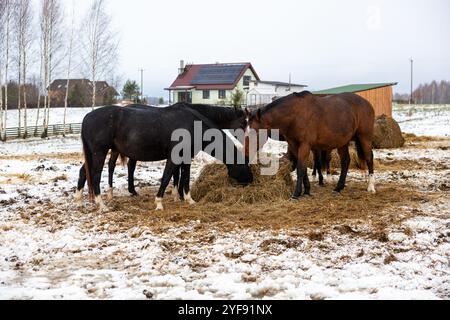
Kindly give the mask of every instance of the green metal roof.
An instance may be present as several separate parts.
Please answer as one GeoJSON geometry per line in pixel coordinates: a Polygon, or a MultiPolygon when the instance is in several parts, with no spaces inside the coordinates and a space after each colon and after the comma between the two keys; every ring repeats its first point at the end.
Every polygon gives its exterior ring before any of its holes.
{"type": "Polygon", "coordinates": [[[314,92],[314,94],[322,95],[327,94],[329,95],[345,93],[353,93],[365,91],[375,89],[391,86],[395,86],[399,83],[379,83],[377,84],[352,84],[350,85],[333,88],[328,89],[314,92]]]}

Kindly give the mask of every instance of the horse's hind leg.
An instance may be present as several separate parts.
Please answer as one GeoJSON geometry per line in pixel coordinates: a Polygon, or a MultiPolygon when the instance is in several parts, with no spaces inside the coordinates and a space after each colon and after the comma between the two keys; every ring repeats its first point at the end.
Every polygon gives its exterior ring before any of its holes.
{"type": "Polygon", "coordinates": [[[293,200],[298,200],[302,194],[303,185],[305,184],[305,194],[309,195],[310,190],[309,189],[309,180],[307,176],[305,181],[305,176],[307,173],[307,169],[306,164],[311,150],[309,146],[310,145],[302,144],[298,150],[297,175],[297,182],[296,187],[294,193],[292,197],[293,200]]]}
{"type": "Polygon", "coordinates": [[[372,148],[372,144],[369,139],[366,139],[359,137],[357,141],[357,149],[361,148],[358,153],[363,153],[364,158],[368,166],[369,178],[368,192],[372,193],[376,193],[375,185],[374,168],[374,157],[372,148]]]}
{"type": "Polygon", "coordinates": [[[321,151],[317,151],[315,152],[314,153],[314,167],[318,174],[319,178],[319,184],[320,186],[324,186],[324,179],[322,170],[323,164],[322,166],[323,160],[322,153],[321,151]]]}
{"type": "Polygon", "coordinates": [[[74,198],[77,203],[81,203],[83,190],[85,186],[87,178],[86,175],[85,165],[84,163],[80,170],[78,183],[76,192],[74,198]]]}
{"type": "Polygon", "coordinates": [[[339,181],[337,186],[334,192],[339,193],[345,188],[348,171],[349,170],[350,160],[349,147],[347,144],[346,146],[339,149],[338,150],[339,155],[341,160],[341,173],[339,181]]]}
{"type": "Polygon", "coordinates": [[[101,197],[101,191],[100,187],[101,177],[106,158],[108,150],[100,151],[93,154],[92,159],[92,169],[91,167],[93,189],[95,197],[95,201],[100,211],[106,211],[107,207],[105,206],[101,197]]]}
{"type": "Polygon", "coordinates": [[[136,168],[137,162],[136,160],[129,159],[128,164],[128,189],[129,193],[133,196],[137,198],[138,194],[135,189],[134,176],[136,168]]]}
{"type": "Polygon", "coordinates": [[[119,153],[115,151],[113,151],[112,150],[111,155],[108,165],[108,175],[109,189],[107,195],[109,201],[110,199],[110,202],[113,198],[113,178],[116,165],[118,157],[119,157],[119,153]]]}
{"type": "Polygon", "coordinates": [[[189,164],[183,164],[181,167],[181,184],[185,201],[192,205],[196,204],[196,202],[192,199],[190,191],[190,179],[191,165],[189,164]]]}
{"type": "Polygon", "coordinates": [[[177,166],[173,164],[173,162],[169,159],[168,158],[165,168],[159,191],[156,198],[155,202],[157,206],[156,210],[159,211],[164,210],[163,203],[163,198],[166,190],[172,178],[175,169],[177,169],[177,166]]]}

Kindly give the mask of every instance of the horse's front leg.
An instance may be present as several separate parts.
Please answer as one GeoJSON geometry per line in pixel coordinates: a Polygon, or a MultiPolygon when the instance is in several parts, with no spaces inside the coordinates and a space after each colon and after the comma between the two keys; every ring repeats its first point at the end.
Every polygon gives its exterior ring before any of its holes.
{"type": "Polygon", "coordinates": [[[180,185],[182,186],[183,194],[185,201],[192,205],[196,204],[196,202],[192,199],[190,191],[190,179],[191,165],[189,164],[183,164],[181,167],[181,178],[180,185]]]}
{"type": "Polygon", "coordinates": [[[163,198],[166,190],[172,178],[174,172],[177,168],[170,159],[168,159],[165,168],[159,191],[156,198],[155,203],[157,207],[155,210],[160,211],[164,210],[163,203],[163,198]]]}
{"type": "Polygon", "coordinates": [[[309,180],[307,176],[307,166],[306,166],[311,150],[309,145],[302,143],[298,149],[297,168],[297,182],[296,187],[294,193],[292,197],[293,200],[297,200],[301,197],[303,189],[303,185],[305,185],[305,195],[310,195],[310,187],[309,180]]]}

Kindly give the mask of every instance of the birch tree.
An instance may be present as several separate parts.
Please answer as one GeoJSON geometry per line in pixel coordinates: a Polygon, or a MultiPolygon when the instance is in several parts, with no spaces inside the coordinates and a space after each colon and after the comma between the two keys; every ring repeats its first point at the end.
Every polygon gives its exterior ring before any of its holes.
{"type": "Polygon", "coordinates": [[[0,139],[3,135],[3,130],[4,132],[3,123],[3,75],[4,53],[5,49],[3,44],[4,42],[4,36],[5,36],[4,32],[5,22],[4,20],[6,15],[5,13],[6,1],[1,0],[3,1],[0,1],[0,43],[2,44],[0,47],[0,139]]]}
{"type": "Polygon", "coordinates": [[[0,119],[3,123],[3,134],[0,138],[4,141],[6,140],[6,132],[8,109],[8,93],[9,71],[10,56],[11,38],[11,23],[12,17],[14,10],[14,4],[12,0],[4,0],[3,3],[4,7],[3,16],[3,24],[4,32],[3,36],[4,38],[2,43],[4,43],[4,80],[4,90],[3,92],[4,96],[3,113],[3,117],[4,118],[0,119]]]}
{"type": "Polygon", "coordinates": [[[60,0],[42,0],[41,5],[40,24],[41,30],[42,52],[43,66],[42,79],[43,77],[44,98],[43,123],[44,129],[42,134],[42,138],[48,137],[48,129],[50,114],[51,100],[49,96],[49,87],[51,83],[53,73],[62,60],[60,56],[62,45],[62,37],[61,33],[62,25],[62,12],[60,0]]]}
{"type": "Polygon", "coordinates": [[[83,55],[84,64],[88,69],[86,73],[89,74],[92,84],[92,109],[96,107],[97,87],[97,81],[115,69],[115,64],[117,59],[118,41],[112,29],[111,22],[111,18],[106,10],[106,0],[92,0],[92,3],[83,21],[81,30],[82,42],[84,50],[83,55]]]}
{"type": "Polygon", "coordinates": [[[29,52],[32,41],[32,35],[31,31],[32,25],[31,4],[31,0],[18,0],[17,5],[15,21],[15,28],[17,57],[18,73],[19,94],[18,97],[18,113],[19,137],[21,134],[21,119],[22,105],[23,107],[23,117],[24,131],[23,138],[27,138],[27,110],[28,108],[26,84],[27,68],[28,63],[27,56],[29,52]]]}
{"type": "Polygon", "coordinates": [[[72,59],[72,53],[74,38],[75,27],[74,20],[75,16],[74,7],[74,2],[72,2],[71,26],[70,37],[68,51],[67,77],[66,89],[64,106],[63,129],[64,127],[63,136],[67,135],[66,134],[66,122],[68,103],[69,92],[70,82],[71,71],[72,59]]]}

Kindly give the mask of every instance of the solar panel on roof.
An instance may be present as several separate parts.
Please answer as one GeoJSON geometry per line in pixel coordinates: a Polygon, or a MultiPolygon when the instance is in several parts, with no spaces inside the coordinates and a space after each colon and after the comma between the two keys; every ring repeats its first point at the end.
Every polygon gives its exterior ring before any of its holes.
{"type": "Polygon", "coordinates": [[[228,65],[208,66],[204,66],[199,69],[199,71],[192,81],[191,83],[192,85],[211,84],[234,84],[245,66],[244,64],[240,65],[228,65]]]}

